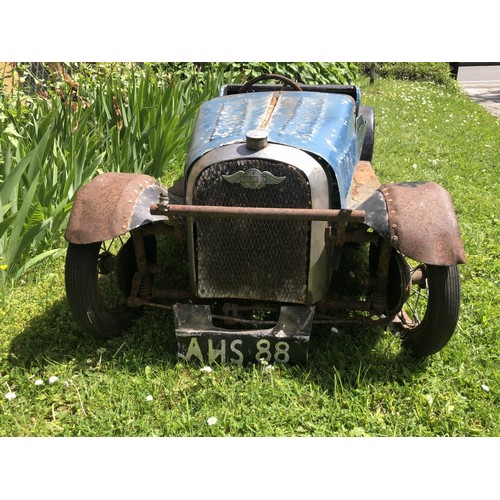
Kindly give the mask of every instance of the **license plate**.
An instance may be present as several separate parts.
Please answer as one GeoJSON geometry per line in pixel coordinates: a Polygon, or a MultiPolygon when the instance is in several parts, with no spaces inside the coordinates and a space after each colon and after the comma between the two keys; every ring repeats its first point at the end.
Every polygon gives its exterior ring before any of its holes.
{"type": "Polygon", "coordinates": [[[314,308],[306,306],[283,306],[277,323],[273,328],[258,330],[228,330],[213,326],[210,310],[209,306],[175,304],[174,312],[178,350],[178,356],[188,362],[197,361],[204,364],[221,363],[232,363],[240,365],[264,362],[270,364],[284,364],[291,363],[306,364],[308,356],[308,345],[314,312],[314,308]]]}

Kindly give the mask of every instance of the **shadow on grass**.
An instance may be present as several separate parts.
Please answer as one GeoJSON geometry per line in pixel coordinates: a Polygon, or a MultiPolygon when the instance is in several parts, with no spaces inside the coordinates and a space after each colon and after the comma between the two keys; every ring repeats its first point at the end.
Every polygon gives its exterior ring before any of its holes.
{"type": "Polygon", "coordinates": [[[382,327],[357,328],[353,326],[343,327],[339,326],[333,330],[326,328],[318,329],[313,331],[309,353],[309,378],[322,387],[325,391],[334,392],[338,389],[339,381],[344,389],[354,389],[374,383],[381,382],[404,384],[426,369],[428,361],[414,359],[408,351],[402,349],[398,338],[382,327]]]}
{"type": "Polygon", "coordinates": [[[66,299],[61,299],[52,304],[43,314],[33,318],[25,329],[13,339],[10,345],[9,356],[10,364],[28,369],[35,367],[43,368],[50,364],[71,364],[74,370],[85,370],[100,356],[107,361],[112,360],[115,367],[129,370],[142,369],[147,365],[174,365],[177,361],[173,321],[170,314],[160,310],[148,310],[122,335],[114,338],[99,340],[83,334],[73,320],[66,299]]]}
{"type": "MultiPolygon", "coordinates": [[[[27,327],[13,339],[10,345],[9,359],[11,365],[29,369],[34,367],[44,369],[47,365],[66,364],[74,371],[87,370],[101,359],[116,368],[132,372],[143,372],[146,365],[172,368],[179,362],[172,314],[164,310],[148,309],[123,335],[107,340],[99,340],[83,335],[74,322],[65,298],[54,303],[41,315],[33,318],[27,327]]],[[[292,368],[293,376],[305,380],[313,380],[326,391],[335,391],[340,380],[344,388],[354,388],[376,381],[406,382],[425,368],[425,362],[417,362],[404,351],[397,351],[381,348],[386,342],[380,342],[382,335],[392,335],[379,328],[357,328],[352,326],[333,330],[323,327],[314,327],[310,342],[308,366],[292,368]]]]}

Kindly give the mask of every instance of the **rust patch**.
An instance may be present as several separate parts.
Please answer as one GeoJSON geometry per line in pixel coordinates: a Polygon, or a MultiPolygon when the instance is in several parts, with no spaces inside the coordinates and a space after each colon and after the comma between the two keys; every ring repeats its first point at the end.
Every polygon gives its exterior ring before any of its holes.
{"type": "Polygon", "coordinates": [[[266,129],[274,111],[278,103],[280,95],[278,94],[274,94],[266,110],[265,115],[262,122],[261,123],[258,128],[262,129],[266,129]]]}
{"type": "Polygon", "coordinates": [[[383,184],[379,189],[382,193],[387,205],[391,245],[407,257],[423,263],[446,266],[465,263],[466,258],[456,216],[450,195],[444,188],[432,182],[391,184],[383,184]]]}
{"type": "Polygon", "coordinates": [[[149,205],[159,199],[159,195],[166,192],[153,177],[143,174],[113,173],[105,173],[96,177],[77,192],[68,225],[65,234],[65,238],[72,243],[84,244],[107,240],[126,233],[135,227],[154,219],[164,219],[164,217],[154,217],[149,212],[149,205]]]}
{"type": "Polygon", "coordinates": [[[355,171],[351,187],[351,191],[348,197],[347,206],[352,207],[357,206],[370,197],[381,185],[381,184],[372,167],[371,162],[367,161],[359,161],[355,171]]]}

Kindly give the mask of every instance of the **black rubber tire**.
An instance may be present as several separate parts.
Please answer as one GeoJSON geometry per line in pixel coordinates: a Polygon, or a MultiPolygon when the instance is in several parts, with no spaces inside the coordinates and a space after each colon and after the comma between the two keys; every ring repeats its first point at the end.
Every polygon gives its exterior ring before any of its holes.
{"type": "Polygon", "coordinates": [[[371,106],[360,106],[359,114],[363,116],[367,124],[365,136],[362,148],[360,160],[363,161],[372,161],[374,148],[375,124],[375,120],[374,111],[371,106]]]}
{"type": "MultiPolygon", "coordinates": [[[[117,305],[111,305],[105,304],[100,295],[98,282],[99,278],[99,258],[102,248],[102,242],[81,245],[69,243],[66,256],[65,271],[65,281],[67,300],[74,319],[80,328],[86,333],[97,338],[109,338],[119,335],[130,326],[133,320],[139,317],[142,312],[142,308],[132,307],[127,306],[125,300],[125,291],[131,289],[131,283],[125,283],[126,279],[130,281],[136,269],[135,261],[130,258],[134,256],[133,251],[132,239],[131,238],[122,246],[121,257],[116,258],[121,275],[120,277],[115,277],[116,287],[112,292],[116,292],[117,305]]],[[[156,260],[156,240],[154,236],[148,236],[149,240],[146,244],[146,253],[149,261],[156,260]],[[154,251],[154,255],[150,254],[154,251]]],[[[114,276],[116,269],[106,274],[114,276]]]]}
{"type": "Polygon", "coordinates": [[[426,282],[426,288],[428,292],[427,304],[423,318],[418,324],[410,325],[402,323],[400,328],[403,346],[411,351],[414,356],[418,358],[429,356],[439,351],[448,343],[456,328],[459,317],[461,296],[460,277],[458,266],[443,266],[421,265],[427,277],[426,282]]]}

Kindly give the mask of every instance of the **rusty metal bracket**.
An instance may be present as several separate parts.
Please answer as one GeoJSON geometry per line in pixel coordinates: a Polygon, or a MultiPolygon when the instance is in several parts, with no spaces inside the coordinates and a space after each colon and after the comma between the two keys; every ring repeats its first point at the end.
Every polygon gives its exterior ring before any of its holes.
{"type": "Polygon", "coordinates": [[[371,299],[371,307],[374,312],[379,314],[385,312],[387,307],[388,289],[388,280],[389,270],[392,248],[389,241],[381,239],[379,244],[380,248],[379,257],[374,282],[374,290],[371,299]]]}
{"type": "Polygon", "coordinates": [[[144,239],[141,229],[133,229],[131,232],[133,240],[135,255],[136,259],[137,271],[134,276],[132,284],[132,291],[131,296],[139,296],[143,298],[150,298],[152,295],[152,289],[153,285],[152,278],[152,274],[147,261],[144,239]]]}

